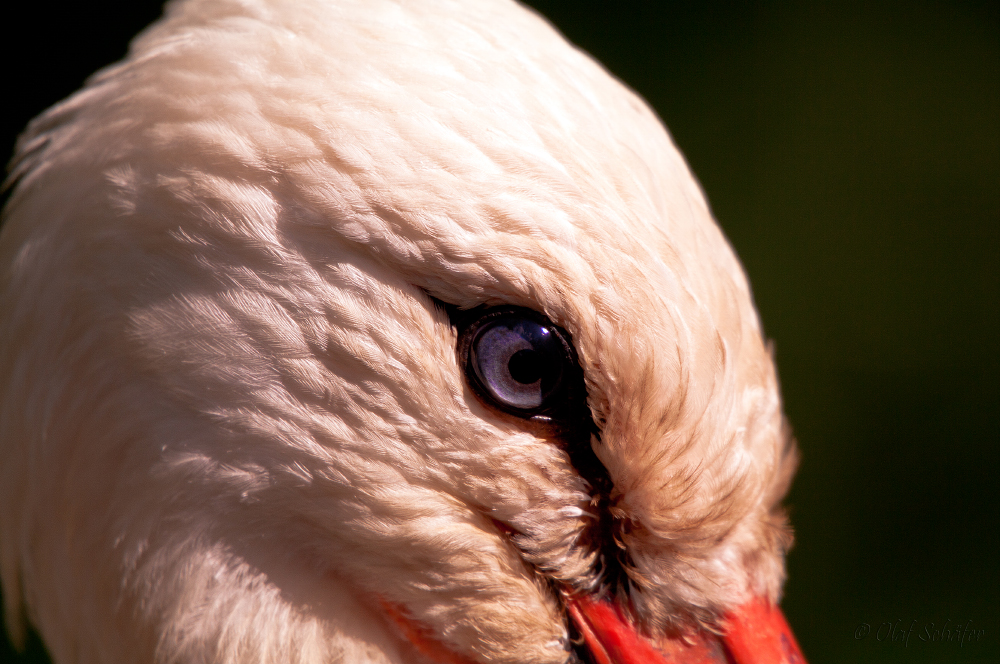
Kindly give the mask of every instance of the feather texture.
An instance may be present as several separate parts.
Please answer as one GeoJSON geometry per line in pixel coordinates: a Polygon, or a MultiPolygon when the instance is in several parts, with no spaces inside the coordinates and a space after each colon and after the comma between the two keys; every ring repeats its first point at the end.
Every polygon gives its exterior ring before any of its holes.
{"type": "Polygon", "coordinates": [[[401,662],[423,660],[378,609],[378,600],[396,604],[455,652],[476,662],[566,662],[570,652],[558,587],[618,594],[645,629],[671,629],[691,621],[713,628],[722,612],[753,595],[778,598],[789,535],[779,504],[796,457],[781,415],[775,372],[741,268],[713,220],[701,191],[659,120],[643,101],[532,13],[506,0],[351,1],[191,0],[169,3],[165,17],[134,40],[127,59],[96,74],[82,90],[35,120],[20,141],[0,247],[0,545],[7,614],[16,634],[26,618],[38,626],[56,662],[401,662]],[[603,499],[622,557],[610,561],[597,544],[594,487],[575,469],[564,443],[482,405],[465,385],[455,350],[456,334],[440,301],[462,308],[503,303],[541,311],[573,336],[597,430],[589,442],[615,488],[603,499]],[[621,564],[623,584],[610,583],[608,569],[621,564]]]}

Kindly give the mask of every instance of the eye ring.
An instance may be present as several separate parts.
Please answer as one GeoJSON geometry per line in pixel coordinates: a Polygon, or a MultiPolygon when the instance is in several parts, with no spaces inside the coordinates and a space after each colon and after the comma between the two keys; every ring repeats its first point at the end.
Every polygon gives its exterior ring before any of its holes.
{"type": "Polygon", "coordinates": [[[458,350],[460,362],[468,385],[484,404],[500,411],[539,423],[556,425],[569,424],[585,409],[586,396],[581,369],[569,334],[540,313],[521,307],[505,306],[486,309],[482,307],[460,313],[458,350]]]}

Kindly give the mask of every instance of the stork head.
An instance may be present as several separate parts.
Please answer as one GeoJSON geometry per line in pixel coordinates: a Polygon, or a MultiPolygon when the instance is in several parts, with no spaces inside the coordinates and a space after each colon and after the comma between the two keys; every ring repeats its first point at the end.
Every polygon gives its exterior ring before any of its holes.
{"type": "Polygon", "coordinates": [[[532,13],[506,0],[405,2],[375,1],[186,0],[169,3],[165,17],[136,39],[127,57],[32,123],[18,146],[0,245],[0,558],[11,631],[33,621],[58,662],[565,662],[802,661],[777,607],[790,535],[780,504],[794,469],[796,455],[782,415],[775,371],[741,267],[712,218],[702,193],[659,120],[642,100],[532,13]]]}

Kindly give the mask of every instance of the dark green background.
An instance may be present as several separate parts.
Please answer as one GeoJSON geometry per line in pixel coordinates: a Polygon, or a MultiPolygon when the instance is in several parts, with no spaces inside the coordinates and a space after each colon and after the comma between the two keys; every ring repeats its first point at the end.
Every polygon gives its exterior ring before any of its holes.
{"type": "MultiPolygon", "coordinates": [[[[577,2],[533,2],[570,38],[647,98],[664,119],[708,194],[713,210],[747,267],[768,335],[775,340],[786,405],[804,456],[789,501],[798,541],[790,557],[784,608],[812,664],[831,662],[999,662],[1000,601],[998,507],[998,405],[1000,158],[1000,26],[997,2],[938,3],[921,0],[893,3],[577,2]],[[985,631],[978,643],[923,643],[916,638],[924,626],[949,621],[985,631]],[[916,626],[907,646],[877,637],[889,622],[916,626]],[[854,638],[863,622],[872,628],[867,639],[854,638]]],[[[122,56],[129,37],[160,13],[157,2],[84,2],[72,9],[37,3],[20,23],[4,19],[4,152],[27,119],[72,91],[95,69],[122,56]]],[[[22,661],[0,642],[0,662],[44,661],[36,643],[22,661]]]]}

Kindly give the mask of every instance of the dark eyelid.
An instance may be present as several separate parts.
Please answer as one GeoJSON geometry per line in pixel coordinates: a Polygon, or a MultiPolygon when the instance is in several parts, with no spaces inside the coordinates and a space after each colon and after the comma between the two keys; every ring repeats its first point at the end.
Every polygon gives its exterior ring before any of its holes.
{"type": "Polygon", "coordinates": [[[456,330],[460,334],[471,325],[480,319],[488,310],[499,308],[483,304],[471,308],[463,309],[456,305],[432,298],[438,306],[442,308],[447,314],[452,325],[456,330]]]}

